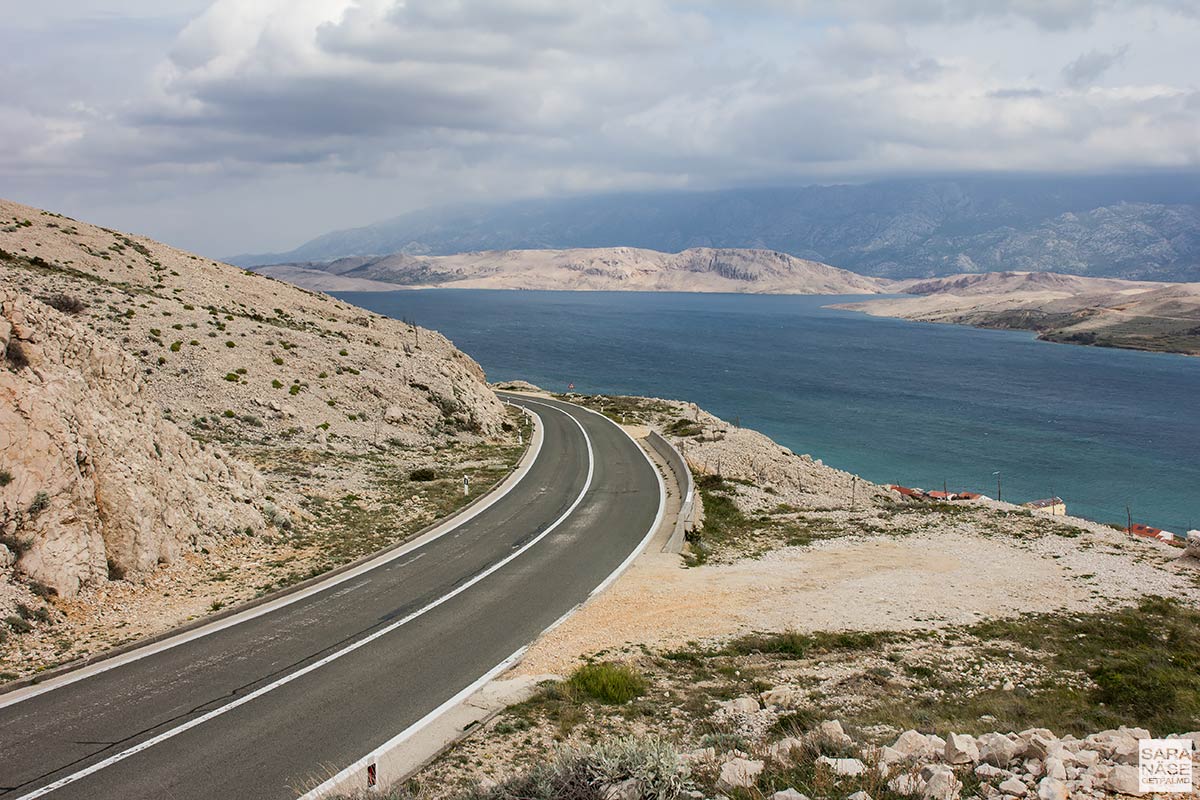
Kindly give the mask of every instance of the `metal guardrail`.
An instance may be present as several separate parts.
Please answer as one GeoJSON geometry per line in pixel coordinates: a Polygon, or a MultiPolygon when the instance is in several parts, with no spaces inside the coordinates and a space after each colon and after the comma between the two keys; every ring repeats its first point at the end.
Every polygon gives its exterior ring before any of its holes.
{"type": "Polygon", "coordinates": [[[682,499],[679,513],[671,536],[663,548],[663,552],[681,553],[685,541],[687,529],[692,523],[695,510],[695,489],[693,477],[685,459],[671,443],[655,431],[651,431],[647,438],[652,447],[669,463],[676,477],[682,499]]]}

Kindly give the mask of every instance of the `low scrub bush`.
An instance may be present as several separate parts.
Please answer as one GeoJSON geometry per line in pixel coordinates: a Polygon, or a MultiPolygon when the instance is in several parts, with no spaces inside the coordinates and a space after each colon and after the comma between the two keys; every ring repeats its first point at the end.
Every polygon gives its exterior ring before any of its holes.
{"type": "Polygon", "coordinates": [[[477,789],[470,795],[477,800],[605,800],[605,794],[612,786],[634,780],[641,788],[641,797],[657,800],[673,800],[691,788],[690,772],[671,745],[657,738],[628,737],[603,740],[595,744],[563,748],[557,751],[552,759],[540,763],[527,773],[510,779],[485,790],[477,789]]]}
{"type": "Polygon", "coordinates": [[[28,357],[21,342],[15,339],[11,339],[5,351],[5,356],[9,366],[14,371],[18,371],[28,366],[29,362],[28,357]]]}
{"type": "Polygon", "coordinates": [[[424,482],[435,480],[437,476],[436,470],[430,467],[423,467],[411,471],[409,476],[411,481],[424,482]]]}
{"type": "Polygon", "coordinates": [[[63,293],[57,293],[44,298],[44,302],[51,307],[61,312],[72,315],[77,315],[86,310],[87,306],[85,302],[74,296],[63,293]]]}
{"type": "Polygon", "coordinates": [[[644,694],[647,689],[647,684],[644,678],[628,666],[604,662],[579,666],[567,680],[568,687],[576,693],[605,703],[616,704],[624,704],[644,694]]]}

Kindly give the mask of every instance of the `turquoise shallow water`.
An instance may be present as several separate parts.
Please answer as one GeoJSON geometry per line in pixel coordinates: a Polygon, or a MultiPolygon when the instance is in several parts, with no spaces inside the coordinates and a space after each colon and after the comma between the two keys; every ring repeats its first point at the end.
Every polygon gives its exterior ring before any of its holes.
{"type": "Polygon", "coordinates": [[[849,298],[696,294],[521,292],[473,290],[433,290],[384,293],[341,293],[348,302],[442,331],[482,364],[492,380],[522,378],[560,392],[572,381],[581,392],[648,395],[691,400],[719,416],[759,430],[785,445],[876,481],[995,494],[995,471],[1001,472],[1004,498],[1021,502],[1058,493],[1073,513],[1102,521],[1123,523],[1128,503],[1136,520],[1178,532],[1200,525],[1200,358],[1049,344],[1029,334],[907,322],[821,308],[849,298]]]}

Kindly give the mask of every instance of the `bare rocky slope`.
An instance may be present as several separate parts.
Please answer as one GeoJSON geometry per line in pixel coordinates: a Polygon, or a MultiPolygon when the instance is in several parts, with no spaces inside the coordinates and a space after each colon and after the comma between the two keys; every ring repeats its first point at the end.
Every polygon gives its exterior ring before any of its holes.
{"type": "Polygon", "coordinates": [[[838,306],[871,314],[915,320],[1036,331],[1042,339],[1068,343],[1183,353],[1200,355],[1200,283],[1167,283],[1097,278],[1042,272],[999,272],[897,282],[892,288],[916,297],[878,300],[838,306]]]}
{"type": "Polygon", "coordinates": [[[428,287],[561,290],[581,291],[602,290],[776,293],[781,294],[875,294],[884,290],[880,281],[813,261],[809,261],[770,250],[694,248],[675,253],[625,247],[560,250],[512,250],[476,252],[447,256],[416,256],[399,253],[379,258],[347,258],[331,262],[277,265],[255,268],[262,273],[306,287],[334,290],[362,290],[428,287]]]}
{"type": "Polygon", "coordinates": [[[71,625],[146,634],[277,585],[284,585],[402,537],[462,500],[447,472],[455,464],[474,462],[482,478],[508,466],[512,422],[476,364],[442,336],[287,284],[153,242],[7,201],[0,201],[0,620],[0,677],[55,658],[41,646],[66,639],[71,625]],[[403,477],[421,466],[434,470],[436,480],[413,482],[403,477]],[[59,596],[47,608],[39,597],[59,596]]]}

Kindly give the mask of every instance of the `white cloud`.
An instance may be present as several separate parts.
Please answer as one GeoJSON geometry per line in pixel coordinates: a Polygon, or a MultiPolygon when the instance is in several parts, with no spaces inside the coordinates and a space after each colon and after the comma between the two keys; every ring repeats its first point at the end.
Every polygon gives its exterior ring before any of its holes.
{"type": "Polygon", "coordinates": [[[228,234],[209,253],[285,244],[327,227],[448,200],[596,190],[846,179],[928,171],[997,170],[1097,171],[1200,163],[1195,134],[1200,118],[1195,79],[1200,61],[1188,44],[1200,36],[1200,21],[1169,0],[1149,5],[1113,0],[940,0],[701,2],[639,0],[218,0],[159,45],[157,57],[146,59],[148,29],[131,17],[128,42],[106,35],[96,63],[137,65],[124,82],[60,75],[64,43],[46,31],[47,61],[31,65],[0,55],[0,79],[18,87],[0,124],[0,175],[33,190],[31,200],[66,198],[77,204],[129,209],[174,185],[176,195],[211,199],[210,217],[223,219],[220,194],[260,194],[294,225],[267,243],[228,234]],[[328,188],[307,197],[296,191],[306,181],[328,188]],[[1064,68],[1062,52],[1082,54],[1064,68]]]}

